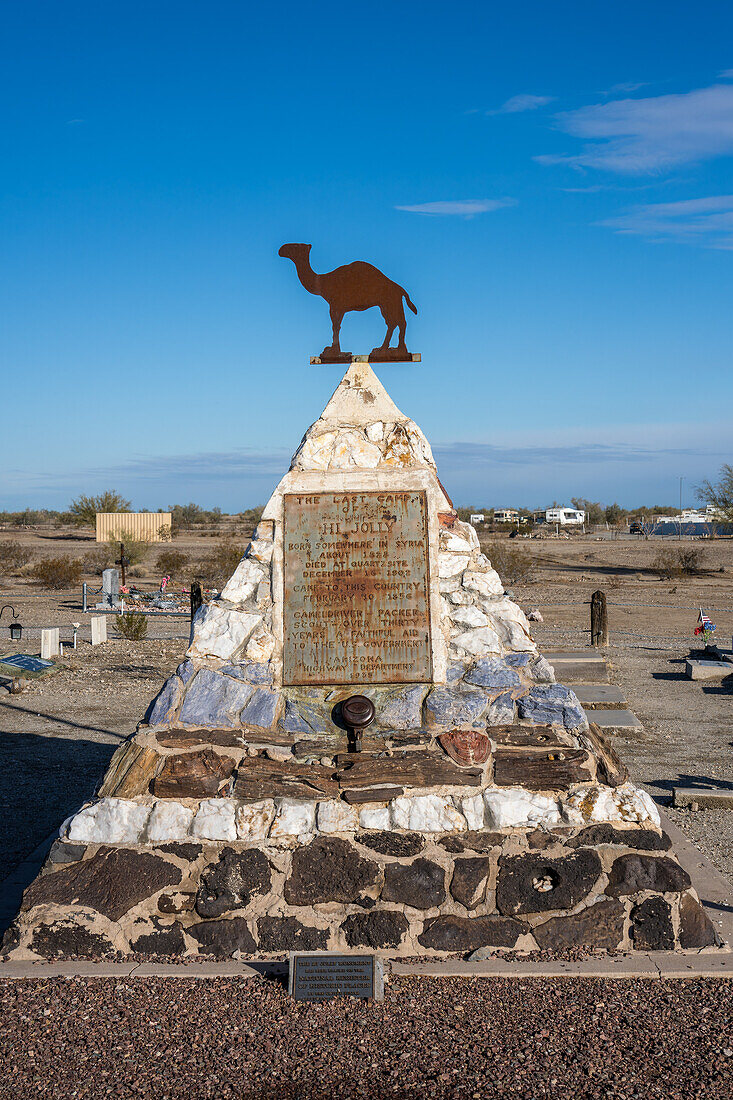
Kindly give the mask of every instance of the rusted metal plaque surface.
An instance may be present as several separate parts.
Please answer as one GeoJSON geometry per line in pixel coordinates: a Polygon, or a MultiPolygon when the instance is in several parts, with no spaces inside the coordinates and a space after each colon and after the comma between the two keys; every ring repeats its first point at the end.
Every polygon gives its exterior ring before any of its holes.
{"type": "Polygon", "coordinates": [[[336,492],[284,496],[284,685],[295,685],[429,682],[432,674],[429,613],[427,505],[424,491],[401,492],[336,492]]]}

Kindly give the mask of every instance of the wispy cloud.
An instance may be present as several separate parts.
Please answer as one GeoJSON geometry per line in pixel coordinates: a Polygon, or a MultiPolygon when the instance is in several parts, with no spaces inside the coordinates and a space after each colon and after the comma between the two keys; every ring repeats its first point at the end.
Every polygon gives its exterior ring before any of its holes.
{"type": "Polygon", "coordinates": [[[598,223],[614,229],[619,234],[639,236],[656,241],[682,242],[715,249],[733,250],[733,194],[666,203],[639,205],[620,215],[598,223]]]}
{"type": "Polygon", "coordinates": [[[607,95],[628,94],[632,93],[643,87],[647,87],[648,82],[625,82],[614,85],[603,94],[607,95]]]}
{"type": "Polygon", "coordinates": [[[571,135],[586,140],[583,150],[578,154],[538,156],[534,159],[543,164],[566,164],[578,168],[597,168],[619,173],[644,173],[659,172],[682,165],[733,153],[733,85],[717,84],[685,93],[637,99],[623,99],[608,103],[591,105],[554,116],[558,128],[571,135]]]}
{"type": "Polygon", "coordinates": [[[430,216],[457,216],[468,218],[484,213],[515,205],[517,200],[505,198],[500,199],[469,199],[440,201],[409,205],[397,205],[395,209],[406,212],[430,216]]]}
{"type": "Polygon", "coordinates": [[[545,106],[554,101],[556,97],[527,94],[518,94],[505,101],[500,107],[487,111],[486,114],[491,115],[512,114],[535,110],[545,106]]]}
{"type": "Polygon", "coordinates": [[[719,78],[726,79],[733,79],[733,69],[727,69],[722,71],[718,74],[719,78]]]}

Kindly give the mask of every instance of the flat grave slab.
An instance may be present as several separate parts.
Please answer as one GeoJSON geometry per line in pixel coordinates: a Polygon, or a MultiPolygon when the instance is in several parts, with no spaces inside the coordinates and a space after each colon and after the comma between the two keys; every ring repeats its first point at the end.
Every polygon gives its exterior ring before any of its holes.
{"type": "Polygon", "coordinates": [[[585,661],[574,661],[554,658],[552,654],[544,654],[555,671],[556,678],[559,683],[571,684],[592,682],[597,683],[608,682],[609,677],[607,665],[605,660],[585,661]]]}
{"type": "Polygon", "coordinates": [[[590,648],[590,649],[571,651],[549,651],[543,650],[543,654],[551,664],[555,661],[567,661],[575,663],[582,661],[587,661],[596,662],[604,659],[598,649],[590,648]]]}
{"type": "Polygon", "coordinates": [[[634,713],[627,709],[608,709],[606,710],[591,710],[585,713],[589,720],[604,730],[636,731],[641,733],[644,727],[634,713]]]}
{"type": "Polygon", "coordinates": [[[53,661],[40,658],[32,655],[20,653],[0,658],[0,676],[22,677],[33,679],[46,674],[54,669],[55,665],[53,661]]]}
{"type": "Polygon", "coordinates": [[[691,680],[719,680],[729,676],[733,676],[733,663],[727,661],[701,660],[687,659],[685,666],[685,676],[691,680]]]}
{"type": "Polygon", "coordinates": [[[627,703],[624,692],[618,685],[586,683],[578,683],[573,685],[574,692],[585,709],[612,709],[627,708],[627,703]]]}
{"type": "Polygon", "coordinates": [[[711,788],[707,789],[676,787],[673,794],[673,803],[675,807],[688,807],[695,803],[700,807],[713,808],[720,808],[733,810],[733,789],[721,788],[711,788]]]}

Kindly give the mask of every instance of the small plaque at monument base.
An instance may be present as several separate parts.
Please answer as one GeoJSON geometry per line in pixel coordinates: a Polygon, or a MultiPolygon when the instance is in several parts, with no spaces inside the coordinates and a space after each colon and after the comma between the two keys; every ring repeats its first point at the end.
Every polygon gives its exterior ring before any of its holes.
{"type": "Polygon", "coordinates": [[[432,674],[429,593],[427,505],[424,490],[382,492],[326,492],[284,495],[284,564],[283,683],[289,685],[429,682],[432,674]]]}
{"type": "Polygon", "coordinates": [[[383,1000],[383,962],[374,955],[346,954],[323,952],[309,952],[295,953],[291,952],[289,958],[289,992],[296,1000],[309,1001],[322,1001],[338,996],[348,996],[364,999],[383,1000]]]}

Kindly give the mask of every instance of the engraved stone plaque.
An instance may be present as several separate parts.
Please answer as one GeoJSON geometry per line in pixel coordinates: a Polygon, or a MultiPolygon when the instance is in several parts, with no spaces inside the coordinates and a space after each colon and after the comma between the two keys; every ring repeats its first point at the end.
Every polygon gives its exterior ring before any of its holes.
{"type": "Polygon", "coordinates": [[[429,682],[432,675],[429,611],[427,502],[424,490],[374,492],[331,492],[284,495],[284,685],[300,685],[429,682]]]}

